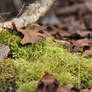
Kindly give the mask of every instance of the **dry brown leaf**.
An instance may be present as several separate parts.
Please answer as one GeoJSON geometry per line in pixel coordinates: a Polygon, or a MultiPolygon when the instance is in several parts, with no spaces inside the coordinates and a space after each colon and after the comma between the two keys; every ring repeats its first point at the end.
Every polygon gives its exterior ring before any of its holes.
{"type": "Polygon", "coordinates": [[[82,40],[78,40],[73,43],[73,45],[83,47],[83,46],[87,46],[88,44],[88,39],[80,39],[82,40]]]}
{"type": "Polygon", "coordinates": [[[82,40],[72,41],[72,42],[70,46],[69,51],[74,52],[78,52],[83,51],[84,46],[89,46],[88,41],[88,39],[80,39],[82,40]]]}
{"type": "Polygon", "coordinates": [[[89,89],[83,89],[81,90],[79,91],[81,92],[90,92],[89,89]]]}
{"type": "Polygon", "coordinates": [[[92,92],[92,83],[89,88],[90,92],[92,92]]]}
{"type": "Polygon", "coordinates": [[[92,88],[91,87],[90,92],[92,92],[92,88]]]}
{"type": "Polygon", "coordinates": [[[16,30],[17,28],[14,22],[12,22],[12,30],[16,30]]]}
{"type": "Polygon", "coordinates": [[[22,29],[18,29],[18,31],[22,33],[24,36],[24,37],[21,42],[22,46],[23,45],[30,43],[38,43],[44,38],[46,38],[46,35],[39,32],[40,30],[44,30],[46,27],[47,26],[40,27],[42,26],[38,27],[37,27],[31,30],[27,30],[26,28],[26,30],[22,29]]]}
{"type": "Polygon", "coordinates": [[[88,50],[86,50],[82,56],[83,57],[88,56],[92,56],[92,49],[88,50]]]}

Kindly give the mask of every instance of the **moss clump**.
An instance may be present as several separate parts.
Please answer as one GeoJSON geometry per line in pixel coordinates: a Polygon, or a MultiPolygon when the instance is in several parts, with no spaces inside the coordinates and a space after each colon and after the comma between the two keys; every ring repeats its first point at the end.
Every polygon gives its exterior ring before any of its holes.
{"type": "MultiPolygon", "coordinates": [[[[31,59],[33,61],[39,59],[37,58],[41,58],[39,57],[47,54],[45,53],[48,53],[46,57],[47,58],[48,56],[49,58],[51,54],[52,55],[52,53],[50,53],[50,49],[48,48],[46,47],[50,47],[48,46],[52,47],[56,45],[56,47],[59,47],[59,45],[54,43],[55,42],[47,40],[45,41],[40,42],[42,43],[36,44],[32,44],[24,46],[23,47],[20,43],[22,36],[21,34],[16,31],[11,32],[7,31],[2,31],[0,34],[0,39],[1,37],[0,42],[1,43],[7,45],[10,47],[13,57],[13,59],[17,59],[22,58],[26,60],[30,60],[31,59]],[[48,51],[46,50],[48,49],[48,51]],[[49,51],[49,53],[47,52],[49,51]]],[[[57,51],[53,53],[53,54],[56,53],[57,53],[57,51]]]]}
{"type": "Polygon", "coordinates": [[[14,43],[19,44],[19,42],[21,39],[21,35],[16,31],[10,32],[6,30],[4,30],[0,32],[0,43],[4,44],[5,45],[9,45],[9,47],[11,43],[16,42],[14,43]]]}
{"type": "Polygon", "coordinates": [[[2,31],[0,34],[0,43],[7,45],[10,47],[12,53],[13,59],[16,59],[23,58],[27,60],[29,59],[30,51],[31,51],[30,48],[31,50],[31,45],[21,46],[20,42],[22,37],[22,35],[15,30],[16,31],[11,32],[7,31],[2,31]]]}
{"type": "Polygon", "coordinates": [[[60,83],[60,84],[64,85],[68,83],[71,83],[77,87],[78,87],[79,77],[78,77],[80,74],[80,82],[81,88],[84,88],[90,85],[92,81],[92,58],[87,58],[89,59],[82,58],[77,54],[73,54],[64,49],[63,48],[61,44],[54,43],[53,41],[49,40],[45,40],[38,44],[34,44],[23,46],[20,45],[20,42],[22,35],[15,31],[11,33],[6,31],[2,31],[0,34],[0,38],[2,37],[3,40],[0,39],[0,43],[2,43],[8,45],[9,45],[10,48],[13,55],[14,62],[14,66],[16,67],[18,74],[17,72],[16,82],[17,92],[35,92],[36,88],[38,82],[44,74],[44,72],[48,72],[54,75],[60,83]],[[6,33],[8,33],[7,37],[6,34],[6,33]],[[80,68],[80,73],[79,74],[79,70],[80,68]],[[9,42],[8,40],[9,38],[9,42]],[[80,64],[80,67],[79,66],[80,64]]]}
{"type": "MultiPolygon", "coordinates": [[[[77,87],[78,87],[78,83],[79,79],[78,77],[79,73],[79,61],[80,63],[80,82],[81,88],[85,88],[89,86],[91,84],[92,80],[92,69],[91,65],[92,67],[92,62],[86,59],[81,58],[75,55],[73,55],[67,52],[67,53],[63,51],[59,52],[61,53],[60,57],[62,58],[57,58],[57,60],[46,59],[42,57],[43,58],[39,59],[35,62],[30,61],[28,62],[22,59],[21,60],[17,60],[16,59],[15,64],[19,72],[19,75],[17,81],[17,85],[21,85],[22,85],[22,86],[21,88],[25,88],[26,87],[22,87],[25,86],[21,84],[25,83],[23,84],[27,85],[26,84],[33,82],[37,82],[36,83],[39,81],[46,71],[52,74],[57,78],[61,85],[64,85],[68,83],[71,83],[77,87]]],[[[34,87],[32,88],[30,85],[30,89],[33,89],[34,87]]],[[[21,90],[20,92],[22,92],[21,90]]],[[[32,92],[34,92],[33,90],[32,92]]]]}
{"type": "Polygon", "coordinates": [[[36,92],[37,87],[37,83],[39,83],[35,81],[31,81],[33,82],[25,83],[19,87],[20,88],[16,91],[19,92],[36,92]]]}
{"type": "Polygon", "coordinates": [[[15,89],[15,83],[17,72],[15,67],[14,66],[14,62],[11,60],[5,60],[2,62],[0,62],[0,92],[6,92],[10,90],[11,87],[13,91],[14,87],[15,89]]]}

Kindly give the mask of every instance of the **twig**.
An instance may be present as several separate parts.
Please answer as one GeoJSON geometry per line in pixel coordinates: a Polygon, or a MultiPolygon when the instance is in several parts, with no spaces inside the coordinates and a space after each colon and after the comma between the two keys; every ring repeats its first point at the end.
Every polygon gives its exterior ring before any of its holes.
{"type": "Polygon", "coordinates": [[[17,18],[21,13],[25,5],[25,2],[24,2],[19,12],[16,17],[17,18]]]}

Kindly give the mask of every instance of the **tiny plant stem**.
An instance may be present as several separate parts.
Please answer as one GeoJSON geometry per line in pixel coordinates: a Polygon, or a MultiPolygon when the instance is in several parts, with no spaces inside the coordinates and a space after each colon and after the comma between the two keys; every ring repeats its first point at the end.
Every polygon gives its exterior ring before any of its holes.
{"type": "Polygon", "coordinates": [[[81,85],[80,78],[80,61],[78,57],[76,57],[76,58],[78,62],[78,87],[80,90],[81,86],[80,83],[81,85]]]}

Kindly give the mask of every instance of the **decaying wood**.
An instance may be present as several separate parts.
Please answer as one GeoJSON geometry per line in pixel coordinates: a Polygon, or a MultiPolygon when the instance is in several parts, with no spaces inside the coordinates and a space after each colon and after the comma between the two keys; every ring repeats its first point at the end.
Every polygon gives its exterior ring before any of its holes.
{"type": "Polygon", "coordinates": [[[0,27],[2,30],[3,26],[5,28],[12,28],[12,22],[17,26],[15,27],[20,28],[25,27],[30,24],[33,23],[35,23],[39,18],[39,17],[44,15],[49,9],[52,5],[55,0],[37,0],[33,3],[28,5],[30,6],[26,7],[26,8],[23,14],[18,18],[13,18],[12,20],[2,23],[0,23],[0,27]]]}

